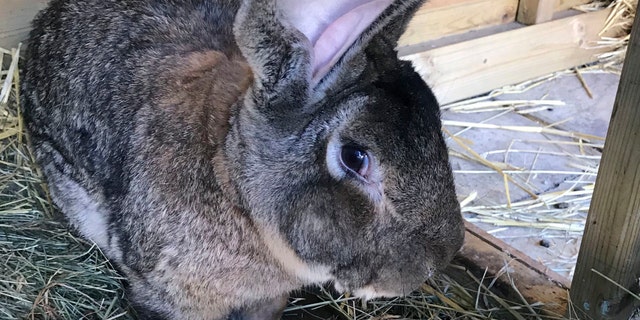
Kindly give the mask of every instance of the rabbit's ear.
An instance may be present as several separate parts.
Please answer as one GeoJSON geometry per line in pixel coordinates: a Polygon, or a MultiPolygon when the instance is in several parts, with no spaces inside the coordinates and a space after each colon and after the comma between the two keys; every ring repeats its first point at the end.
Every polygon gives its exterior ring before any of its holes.
{"type": "Polygon", "coordinates": [[[381,73],[394,66],[397,59],[394,48],[407,23],[415,11],[424,0],[243,0],[236,16],[233,30],[237,45],[251,68],[253,76],[253,84],[244,99],[247,110],[256,110],[273,127],[280,127],[282,132],[302,130],[308,121],[304,116],[312,114],[313,102],[323,96],[321,92],[355,83],[370,61],[381,66],[381,73]]]}
{"type": "Polygon", "coordinates": [[[415,10],[423,1],[419,0],[339,0],[335,1],[317,0],[277,0],[278,8],[288,22],[302,32],[310,41],[313,48],[312,59],[312,76],[315,84],[340,63],[342,58],[354,52],[361,51],[368,45],[372,37],[381,32],[385,32],[385,38],[389,39],[395,44],[400,36],[406,24],[415,10]]]}

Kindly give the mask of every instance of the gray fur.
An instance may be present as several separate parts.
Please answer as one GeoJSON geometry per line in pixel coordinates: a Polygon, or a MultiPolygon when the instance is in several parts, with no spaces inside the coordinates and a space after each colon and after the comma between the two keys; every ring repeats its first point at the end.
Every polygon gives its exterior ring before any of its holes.
{"type": "Polygon", "coordinates": [[[131,300],[138,306],[142,317],[176,319],[251,319],[279,317],[287,292],[309,284],[333,281],[338,289],[354,291],[364,297],[407,294],[449,261],[462,244],[463,226],[440,125],[438,105],[432,93],[408,63],[397,60],[394,46],[420,0],[395,1],[317,84],[310,79],[310,41],[280,18],[273,0],[135,0],[53,0],[34,22],[22,85],[25,118],[36,156],[48,180],[54,201],[83,236],[95,241],[129,279],[131,300]],[[363,146],[372,156],[373,174],[367,183],[348,175],[337,176],[329,146],[349,143],[363,146]]]}

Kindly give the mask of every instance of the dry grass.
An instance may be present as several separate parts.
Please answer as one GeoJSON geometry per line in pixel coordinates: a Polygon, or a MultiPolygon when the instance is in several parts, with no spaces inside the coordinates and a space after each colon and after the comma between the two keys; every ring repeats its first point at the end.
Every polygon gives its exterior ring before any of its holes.
{"type": "MultiPolygon", "coordinates": [[[[18,105],[18,50],[0,50],[0,189],[0,319],[134,319],[124,295],[123,280],[96,247],[73,234],[50,203],[42,177],[27,146],[18,105]]],[[[507,201],[502,204],[480,206],[473,205],[474,193],[463,201],[463,210],[471,221],[496,224],[495,234],[511,226],[524,226],[537,229],[542,233],[558,230],[576,235],[581,234],[593,187],[593,180],[598,169],[599,154],[592,151],[602,147],[602,137],[558,129],[556,124],[548,124],[537,127],[488,125],[484,122],[473,123],[445,122],[447,128],[466,128],[453,134],[447,130],[447,134],[462,150],[451,154],[483,166],[487,169],[459,173],[480,175],[498,172],[503,178],[507,201]],[[531,176],[561,174],[568,172],[517,167],[508,161],[487,160],[493,155],[503,155],[505,160],[512,154],[558,155],[571,163],[577,177],[566,190],[541,193],[530,183],[531,176]],[[473,143],[458,136],[469,128],[506,131],[534,131],[554,137],[543,141],[527,141],[540,144],[537,150],[526,150],[513,147],[481,153],[473,151],[473,143]],[[532,198],[514,200],[510,196],[510,187],[523,190],[532,198]],[[546,145],[569,147],[572,152],[548,151],[546,145]]],[[[493,292],[494,281],[473,274],[461,267],[453,266],[458,282],[446,275],[438,275],[408,297],[367,302],[317,289],[293,294],[284,319],[561,319],[562,315],[549,316],[540,313],[541,304],[504,300],[493,292]]],[[[564,102],[544,100],[489,101],[501,94],[525,91],[557,77],[597,72],[619,72],[628,37],[606,38],[596,45],[616,45],[615,50],[601,56],[598,64],[561,72],[497,90],[484,97],[442,107],[447,111],[463,113],[507,112],[529,115],[543,109],[564,107],[564,102]]],[[[604,5],[615,5],[610,25],[623,25],[627,30],[635,12],[635,1],[620,0],[581,8],[588,11],[604,5]]],[[[552,263],[554,269],[570,269],[576,257],[560,257],[552,263]]]]}
{"type": "MultiPolygon", "coordinates": [[[[40,172],[27,145],[19,107],[18,84],[18,50],[10,51],[3,50],[1,57],[4,61],[0,83],[5,84],[0,94],[0,184],[0,301],[0,319],[135,319],[124,295],[124,280],[114,269],[96,246],[74,235],[50,201],[40,172]]],[[[404,298],[364,302],[351,297],[332,294],[321,288],[299,292],[293,296],[285,314],[285,319],[509,319],[555,319],[560,318],[539,315],[540,304],[529,305],[526,301],[506,301],[491,291],[494,282],[490,279],[479,279],[459,266],[458,271],[467,282],[461,285],[444,274],[432,279],[419,290],[404,298]]]]}
{"type": "Polygon", "coordinates": [[[27,146],[19,107],[18,84],[18,50],[1,50],[1,64],[0,82],[2,89],[0,93],[0,262],[0,319],[130,319],[123,293],[121,277],[116,273],[96,247],[74,236],[60,219],[55,208],[51,205],[40,173],[27,146]]]}
{"type": "Polygon", "coordinates": [[[446,275],[440,275],[428,281],[418,290],[406,297],[384,300],[378,300],[364,303],[360,300],[347,296],[338,296],[323,289],[302,293],[306,298],[294,299],[287,309],[284,319],[293,319],[303,315],[310,316],[310,319],[351,319],[355,320],[374,319],[567,319],[562,315],[552,315],[544,314],[540,309],[543,305],[539,303],[530,304],[523,299],[516,301],[505,300],[493,292],[495,280],[478,277],[461,267],[453,265],[450,270],[456,269],[459,278],[465,279],[465,284],[460,283],[446,275]]]}
{"type": "Polygon", "coordinates": [[[630,32],[637,9],[638,0],[605,0],[603,1],[594,1],[591,3],[577,7],[576,9],[584,11],[590,11],[599,10],[606,7],[612,7],[613,9],[607,20],[605,27],[600,33],[601,35],[606,33],[610,29],[621,29],[622,33],[617,37],[603,37],[594,45],[611,48],[609,51],[598,56],[599,60],[599,67],[606,70],[614,71],[619,73],[625,56],[630,36],[630,32]]]}
{"type": "MultiPolygon", "coordinates": [[[[563,241],[578,241],[582,235],[594,185],[604,141],[604,137],[563,129],[563,122],[547,123],[536,116],[536,112],[566,107],[563,101],[541,99],[537,100],[494,100],[504,95],[522,93],[562,77],[573,76],[577,77],[588,96],[592,97],[593,93],[582,75],[593,73],[620,73],[638,1],[624,0],[598,1],[576,8],[585,11],[599,10],[606,7],[614,7],[602,34],[612,27],[626,31],[617,38],[603,38],[592,46],[606,46],[612,50],[599,56],[596,63],[552,74],[495,90],[484,96],[444,106],[443,110],[450,114],[460,114],[443,121],[445,135],[453,148],[451,156],[475,164],[476,169],[455,170],[456,175],[472,176],[485,175],[500,175],[502,182],[504,203],[477,204],[478,192],[469,192],[463,208],[468,221],[491,224],[496,227],[488,232],[500,237],[503,232],[514,227],[530,230],[522,233],[522,237],[534,235],[541,239],[557,238],[563,241]],[[497,132],[518,137],[531,132],[543,138],[536,140],[514,138],[506,149],[476,151],[476,143],[463,136],[469,130],[484,130],[486,136],[497,132]],[[531,180],[544,176],[570,176],[575,177],[553,190],[542,190],[531,180]],[[517,114],[532,121],[533,125],[499,125],[490,122],[510,114],[517,114]],[[544,157],[549,162],[558,163],[557,169],[537,169],[535,162],[544,157]],[[532,165],[525,167],[512,159],[533,156],[532,165]],[[468,114],[475,114],[478,121],[465,121],[468,114]],[[513,193],[529,195],[514,199],[513,193]]],[[[577,252],[567,255],[558,253],[555,258],[542,261],[550,268],[571,277],[577,260],[577,252]]]]}

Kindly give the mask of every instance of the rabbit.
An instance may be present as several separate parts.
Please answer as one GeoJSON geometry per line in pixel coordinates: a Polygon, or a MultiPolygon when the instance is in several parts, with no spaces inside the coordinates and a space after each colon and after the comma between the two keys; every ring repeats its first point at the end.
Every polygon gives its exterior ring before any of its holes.
{"type": "Polygon", "coordinates": [[[285,308],[289,293],[304,286],[324,284],[365,299],[406,295],[448,264],[463,243],[464,227],[441,127],[438,100],[409,63],[398,59],[396,49],[400,35],[423,0],[135,0],[53,0],[34,20],[22,77],[21,93],[25,123],[36,159],[42,169],[53,201],[81,236],[95,243],[126,277],[128,298],[141,319],[278,319],[285,308]]]}

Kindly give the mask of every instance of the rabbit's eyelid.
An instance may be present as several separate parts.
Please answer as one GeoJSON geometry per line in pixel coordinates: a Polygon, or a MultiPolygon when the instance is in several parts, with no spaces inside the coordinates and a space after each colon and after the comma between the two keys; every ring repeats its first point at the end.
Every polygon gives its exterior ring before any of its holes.
{"type": "Polygon", "coordinates": [[[326,164],[329,172],[332,177],[339,181],[345,178],[348,172],[344,171],[340,162],[341,144],[336,136],[333,136],[329,141],[327,145],[326,154],[326,164]]]}

